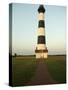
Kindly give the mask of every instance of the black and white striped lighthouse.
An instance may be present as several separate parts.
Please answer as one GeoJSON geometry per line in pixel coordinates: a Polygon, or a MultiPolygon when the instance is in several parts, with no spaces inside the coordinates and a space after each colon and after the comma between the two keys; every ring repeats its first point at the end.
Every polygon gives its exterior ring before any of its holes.
{"type": "Polygon", "coordinates": [[[48,51],[46,45],[45,34],[46,36],[45,28],[45,24],[44,17],[45,9],[43,5],[40,5],[38,9],[38,20],[39,18],[38,27],[37,36],[38,36],[36,50],[35,49],[36,57],[37,58],[43,58],[43,59],[48,57],[48,51]]]}

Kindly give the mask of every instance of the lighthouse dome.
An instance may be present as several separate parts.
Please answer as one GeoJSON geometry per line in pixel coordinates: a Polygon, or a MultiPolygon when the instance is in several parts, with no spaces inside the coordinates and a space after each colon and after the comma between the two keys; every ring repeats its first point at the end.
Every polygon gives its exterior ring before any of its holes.
{"type": "Polygon", "coordinates": [[[40,5],[38,9],[39,14],[41,12],[43,12],[44,14],[45,10],[45,9],[43,5],[40,5]]]}

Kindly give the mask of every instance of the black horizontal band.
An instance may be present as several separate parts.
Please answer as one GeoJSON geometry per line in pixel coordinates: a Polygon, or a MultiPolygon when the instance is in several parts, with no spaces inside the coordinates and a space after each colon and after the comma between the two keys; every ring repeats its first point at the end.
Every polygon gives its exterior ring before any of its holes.
{"type": "Polygon", "coordinates": [[[45,27],[45,25],[44,20],[40,20],[38,26],[39,27],[45,27]]]}
{"type": "Polygon", "coordinates": [[[38,53],[44,53],[49,51],[47,49],[43,50],[37,50],[36,48],[35,52],[38,53]]]}
{"type": "Polygon", "coordinates": [[[41,44],[45,44],[45,36],[38,36],[38,42],[36,43],[41,44]]]}

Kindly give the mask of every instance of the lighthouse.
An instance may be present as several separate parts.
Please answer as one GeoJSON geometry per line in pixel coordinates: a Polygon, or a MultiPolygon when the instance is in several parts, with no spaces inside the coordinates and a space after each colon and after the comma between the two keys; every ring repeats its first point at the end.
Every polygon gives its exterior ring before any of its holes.
{"type": "Polygon", "coordinates": [[[40,58],[44,59],[48,57],[48,51],[46,45],[46,38],[45,25],[44,15],[45,13],[45,9],[43,5],[40,5],[38,9],[38,24],[37,37],[37,45],[35,51],[37,60],[38,59],[42,59],[40,58]]]}

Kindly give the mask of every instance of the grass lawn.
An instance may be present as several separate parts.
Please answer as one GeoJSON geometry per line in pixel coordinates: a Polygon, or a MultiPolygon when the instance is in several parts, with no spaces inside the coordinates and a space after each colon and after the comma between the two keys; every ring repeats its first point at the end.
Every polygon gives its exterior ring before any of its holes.
{"type": "Polygon", "coordinates": [[[53,79],[57,81],[59,83],[65,83],[66,81],[66,56],[49,56],[51,57],[47,57],[49,58],[45,61],[48,67],[49,72],[53,79]]]}
{"type": "Polygon", "coordinates": [[[35,57],[13,57],[13,61],[12,65],[13,69],[12,67],[12,73],[13,81],[12,79],[13,83],[13,86],[21,86],[26,85],[26,84],[31,78],[35,73],[36,67],[36,61],[35,57]]]}
{"type": "MultiPolygon", "coordinates": [[[[30,56],[26,57],[12,57],[12,80],[13,86],[22,86],[27,85],[27,84],[35,74],[35,73],[37,66],[36,60],[34,56],[32,57],[33,56],[30,56]]],[[[59,83],[63,83],[66,82],[66,63],[65,56],[48,56],[48,58],[49,59],[45,60],[46,65],[47,63],[48,69],[50,74],[53,78],[54,79],[59,83]]]]}

